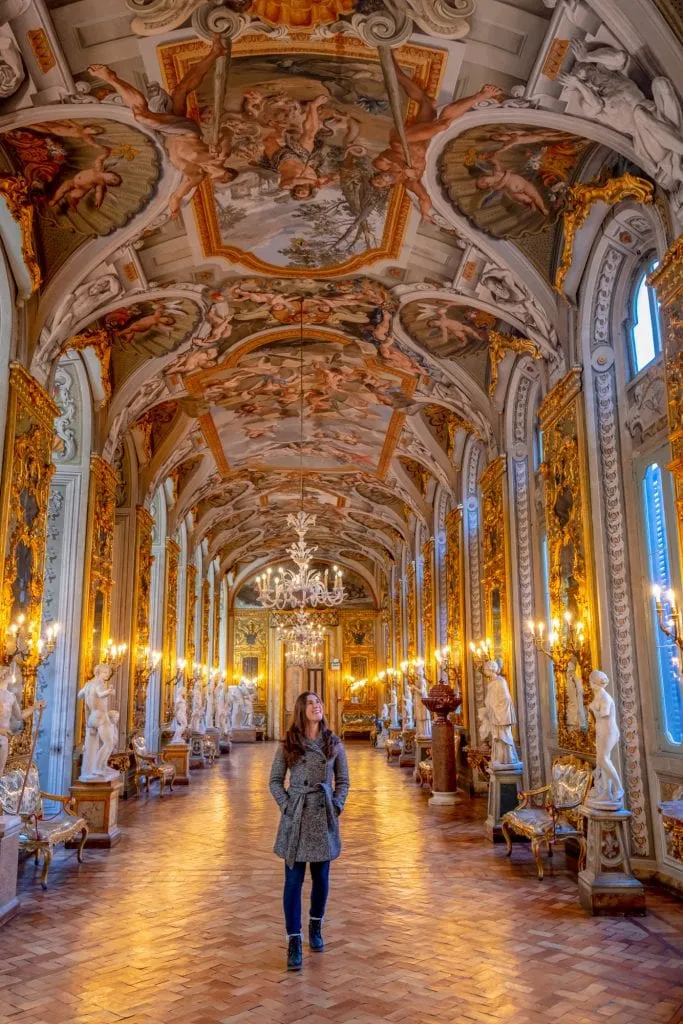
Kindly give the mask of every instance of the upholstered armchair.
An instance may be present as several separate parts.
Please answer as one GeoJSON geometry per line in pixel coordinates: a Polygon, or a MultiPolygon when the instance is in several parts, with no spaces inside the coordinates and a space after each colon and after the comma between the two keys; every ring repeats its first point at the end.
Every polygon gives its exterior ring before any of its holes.
{"type": "Polygon", "coordinates": [[[146,747],[144,736],[136,734],[131,741],[131,756],[133,764],[133,781],[137,795],[139,795],[140,785],[140,780],[144,778],[146,793],[150,792],[150,781],[158,780],[160,784],[160,798],[164,793],[164,786],[167,785],[172,793],[176,772],[175,765],[163,761],[163,752],[148,753],[146,747]]]}
{"type": "Polygon", "coordinates": [[[75,840],[80,835],[78,850],[78,861],[82,863],[84,847],[88,836],[88,826],[86,820],[78,815],[73,797],[51,794],[41,790],[37,766],[33,763],[27,766],[18,759],[7,764],[5,773],[0,779],[0,813],[21,816],[21,827],[19,841],[20,850],[34,855],[36,866],[42,854],[43,866],[40,880],[42,888],[46,890],[49,869],[55,846],[75,840]],[[62,805],[55,815],[44,815],[43,799],[62,805]]]}
{"type": "Polygon", "coordinates": [[[549,785],[520,793],[518,806],[502,816],[502,832],[507,844],[507,856],[512,854],[512,832],[529,839],[537,867],[539,880],[543,880],[542,846],[546,846],[548,854],[552,858],[554,844],[566,842],[570,838],[576,840],[579,846],[579,871],[584,866],[586,854],[586,844],[583,821],[578,809],[585,799],[591,784],[592,770],[590,765],[571,756],[554,759],[551,769],[551,781],[549,785]]]}

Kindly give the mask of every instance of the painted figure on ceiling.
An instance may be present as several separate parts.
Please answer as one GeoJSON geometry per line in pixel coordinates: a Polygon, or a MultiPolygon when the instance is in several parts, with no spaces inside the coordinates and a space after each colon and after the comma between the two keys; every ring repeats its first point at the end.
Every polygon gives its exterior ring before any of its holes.
{"type": "Polygon", "coordinates": [[[94,64],[89,67],[89,72],[111,85],[131,110],[136,121],[151,128],[161,136],[171,164],[183,174],[181,184],[168,201],[172,218],[179,216],[181,201],[208,177],[214,181],[227,183],[237,177],[238,171],[226,164],[230,149],[230,135],[222,137],[218,152],[214,152],[202,138],[200,125],[187,114],[188,96],[199,87],[218,59],[226,55],[226,47],[217,33],[209,53],[190,68],[170,94],[155,84],[147,98],[138,89],[123,80],[105,64],[94,64]]]}
{"type": "Polygon", "coordinates": [[[504,95],[498,87],[488,84],[472,96],[461,99],[447,105],[438,114],[436,105],[420,85],[402,71],[392,51],[392,57],[398,81],[408,96],[418,104],[418,112],[414,119],[405,125],[405,136],[412,166],[409,167],[398,132],[392,128],[389,146],[372,161],[377,172],[370,183],[377,188],[387,188],[400,183],[416,197],[422,216],[430,222],[434,222],[432,201],[422,181],[426,166],[426,153],[430,142],[437,135],[445,131],[455,120],[474,108],[482,100],[502,100],[504,95]]]}

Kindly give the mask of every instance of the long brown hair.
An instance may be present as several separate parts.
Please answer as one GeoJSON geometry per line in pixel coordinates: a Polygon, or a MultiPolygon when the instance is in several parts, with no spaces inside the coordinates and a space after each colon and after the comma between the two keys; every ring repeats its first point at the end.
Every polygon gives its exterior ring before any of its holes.
{"type": "MultiPolygon", "coordinates": [[[[286,762],[289,768],[293,767],[305,753],[306,725],[306,708],[308,696],[314,696],[320,701],[319,695],[312,691],[303,691],[297,698],[294,709],[292,721],[286,733],[284,741],[284,750],[286,762]]],[[[323,752],[328,760],[334,756],[339,744],[339,738],[331,731],[324,715],[320,722],[319,735],[323,752]]]]}

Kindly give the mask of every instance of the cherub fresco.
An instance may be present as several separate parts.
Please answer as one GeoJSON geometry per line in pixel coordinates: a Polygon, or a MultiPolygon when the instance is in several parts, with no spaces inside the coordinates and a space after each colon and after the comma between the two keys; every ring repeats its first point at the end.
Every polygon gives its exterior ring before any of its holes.
{"type": "Polygon", "coordinates": [[[567,190],[580,164],[594,144],[569,132],[523,125],[489,124],[467,130],[447,144],[439,160],[440,179],[447,195],[457,211],[464,214],[479,227],[497,237],[515,238],[544,231],[554,222],[565,207],[567,190]]]}
{"type": "Polygon", "coordinates": [[[400,310],[400,318],[403,328],[418,345],[428,353],[440,359],[453,360],[483,387],[486,381],[488,358],[487,331],[497,325],[497,319],[487,312],[464,305],[457,305],[447,299],[419,299],[408,303],[400,310]]]}
{"type": "MultiPolygon", "coordinates": [[[[392,415],[410,400],[403,390],[403,378],[388,367],[372,364],[357,345],[318,341],[306,339],[304,350],[304,431],[308,469],[327,469],[356,466],[376,470],[392,415]]],[[[253,461],[283,469],[298,467],[300,457],[300,357],[298,345],[290,342],[273,342],[245,354],[236,366],[220,368],[201,387],[224,446],[225,456],[233,471],[253,461]]]]}
{"type": "Polygon", "coordinates": [[[32,124],[0,133],[0,157],[6,173],[22,175],[35,210],[35,229],[39,238],[44,275],[48,278],[81,243],[93,237],[105,235],[123,226],[150,201],[154,194],[159,175],[159,158],[152,140],[129,124],[103,119],[64,118],[32,124]]]}

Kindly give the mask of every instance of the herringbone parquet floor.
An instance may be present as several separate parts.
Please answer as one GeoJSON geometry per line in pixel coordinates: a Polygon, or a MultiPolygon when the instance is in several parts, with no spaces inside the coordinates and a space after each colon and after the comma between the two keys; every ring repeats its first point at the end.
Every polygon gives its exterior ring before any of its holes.
{"type": "Polygon", "coordinates": [[[123,840],[112,852],[89,851],[81,868],[72,852],[57,855],[47,894],[35,883],[31,862],[21,869],[22,913],[0,933],[0,1024],[107,1024],[123,1021],[139,1024],[313,1024],[320,1022],[440,1024],[451,1022],[494,1024],[674,1024],[683,1020],[682,912],[680,903],[657,889],[648,889],[649,916],[641,920],[591,919],[578,907],[576,881],[566,870],[561,852],[543,884],[537,881],[528,848],[515,849],[511,863],[483,837],[481,799],[437,816],[404,770],[388,767],[382,754],[364,746],[349,746],[352,790],[342,822],[346,851],[332,869],[332,891],[325,928],[327,948],[323,955],[305,955],[304,971],[295,976],[284,971],[284,934],[280,903],[282,864],[270,853],[278,814],[266,788],[273,745],[242,746],[207,772],[194,772],[191,786],[160,802],[157,796],[122,805],[123,840]]]}

